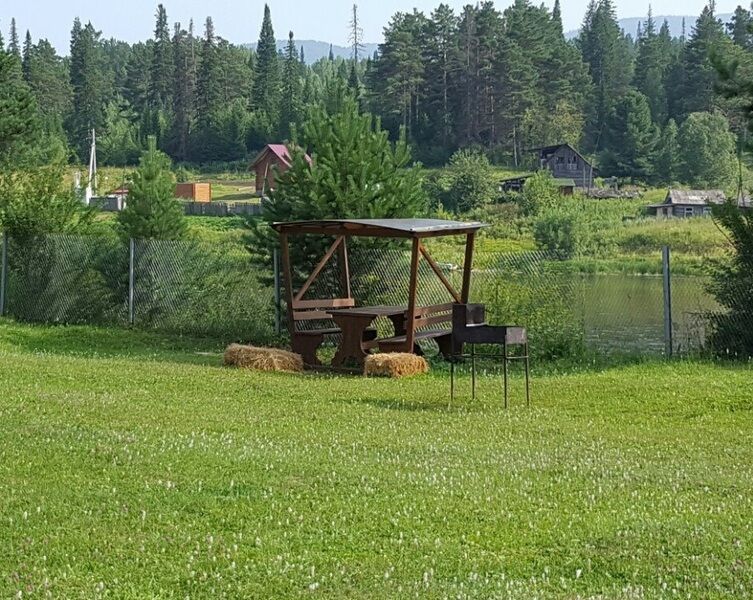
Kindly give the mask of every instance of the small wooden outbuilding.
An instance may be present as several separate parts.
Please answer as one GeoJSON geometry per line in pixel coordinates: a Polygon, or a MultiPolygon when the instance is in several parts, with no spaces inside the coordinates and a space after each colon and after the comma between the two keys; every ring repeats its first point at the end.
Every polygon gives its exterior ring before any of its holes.
{"type": "Polygon", "coordinates": [[[175,197],[194,201],[195,202],[211,202],[212,198],[212,188],[210,183],[177,183],[176,188],[175,197]]]}
{"type": "MultiPolygon", "coordinates": [[[[283,144],[269,144],[256,156],[249,169],[255,171],[255,188],[258,195],[263,196],[267,191],[275,189],[275,171],[282,173],[291,167],[291,157],[287,147],[283,144]]],[[[311,158],[306,154],[306,159],[311,165],[311,158]]]]}

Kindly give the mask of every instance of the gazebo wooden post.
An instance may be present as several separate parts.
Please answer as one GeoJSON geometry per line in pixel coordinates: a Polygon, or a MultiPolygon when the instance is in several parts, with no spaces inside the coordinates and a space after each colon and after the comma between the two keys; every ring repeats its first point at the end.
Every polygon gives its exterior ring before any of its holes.
{"type": "Polygon", "coordinates": [[[281,257],[283,265],[283,276],[285,280],[285,295],[287,307],[288,327],[291,339],[295,336],[295,325],[293,313],[293,287],[288,239],[287,233],[280,233],[279,236],[281,248],[281,257]]]}
{"type": "Polygon", "coordinates": [[[343,296],[348,299],[352,297],[350,277],[349,256],[347,245],[348,237],[343,237],[342,241],[338,248],[338,256],[340,264],[340,292],[343,296]]]}
{"type": "Polygon", "coordinates": [[[420,251],[420,239],[416,236],[412,241],[412,248],[410,272],[410,277],[408,305],[406,329],[406,345],[405,352],[409,353],[413,351],[415,340],[415,329],[416,311],[417,295],[418,267],[420,251]]]}
{"type": "Polygon", "coordinates": [[[475,239],[475,233],[467,233],[466,243],[464,265],[463,278],[461,294],[461,304],[467,304],[469,300],[474,249],[475,239]]]}

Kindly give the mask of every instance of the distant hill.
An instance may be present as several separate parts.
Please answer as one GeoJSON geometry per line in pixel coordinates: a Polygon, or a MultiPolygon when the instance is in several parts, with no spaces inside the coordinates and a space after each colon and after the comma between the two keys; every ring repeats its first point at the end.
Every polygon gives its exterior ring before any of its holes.
{"type": "MultiPolygon", "coordinates": [[[[302,45],[307,64],[312,64],[320,59],[328,57],[331,43],[312,40],[295,40],[298,50],[302,45]]],[[[333,45],[332,49],[335,57],[348,58],[352,57],[352,48],[333,45]]],[[[363,57],[371,56],[378,48],[378,44],[364,44],[363,57]]],[[[277,40],[277,44],[278,50],[285,51],[289,40],[277,40]]],[[[246,44],[246,46],[255,49],[257,44],[246,44]]]]}
{"type": "MultiPolygon", "coordinates": [[[[684,16],[671,15],[667,16],[658,16],[654,17],[658,29],[666,18],[669,26],[672,37],[679,37],[682,33],[682,22],[685,18],[686,31],[686,35],[690,36],[693,27],[699,15],[691,16],[684,16]]],[[[637,33],[638,23],[645,23],[646,17],[631,17],[618,20],[619,25],[624,32],[635,38],[637,33]]],[[[717,17],[725,23],[731,21],[732,13],[717,14],[717,17]]],[[[565,34],[568,39],[576,38],[580,30],[572,30],[565,34]]]]}

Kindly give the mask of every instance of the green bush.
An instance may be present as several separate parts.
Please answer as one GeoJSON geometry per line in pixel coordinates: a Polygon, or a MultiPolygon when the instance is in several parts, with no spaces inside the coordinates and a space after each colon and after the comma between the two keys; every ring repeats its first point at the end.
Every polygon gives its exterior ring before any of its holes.
{"type": "Polygon", "coordinates": [[[439,181],[439,185],[442,192],[442,203],[449,210],[460,213],[481,207],[495,201],[498,196],[498,188],[492,167],[486,155],[479,151],[464,149],[458,151],[452,156],[446,169],[439,181]]]}
{"type": "Polygon", "coordinates": [[[558,189],[550,172],[546,170],[541,170],[526,180],[522,194],[518,195],[518,200],[521,210],[524,215],[533,216],[537,215],[544,210],[553,207],[563,198],[558,189]]]}

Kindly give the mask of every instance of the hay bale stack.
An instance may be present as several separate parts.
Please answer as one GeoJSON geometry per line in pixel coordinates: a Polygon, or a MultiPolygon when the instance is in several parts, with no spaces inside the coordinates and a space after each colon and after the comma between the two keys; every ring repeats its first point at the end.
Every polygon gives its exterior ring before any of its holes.
{"type": "Polygon", "coordinates": [[[394,378],[399,378],[427,373],[429,369],[427,361],[422,357],[413,354],[403,353],[381,353],[368,356],[365,362],[365,376],[378,376],[394,378]]]}
{"type": "Polygon", "coordinates": [[[290,372],[299,373],[304,371],[302,356],[282,350],[232,344],[227,349],[224,355],[224,362],[225,366],[271,372],[290,372]]]}

